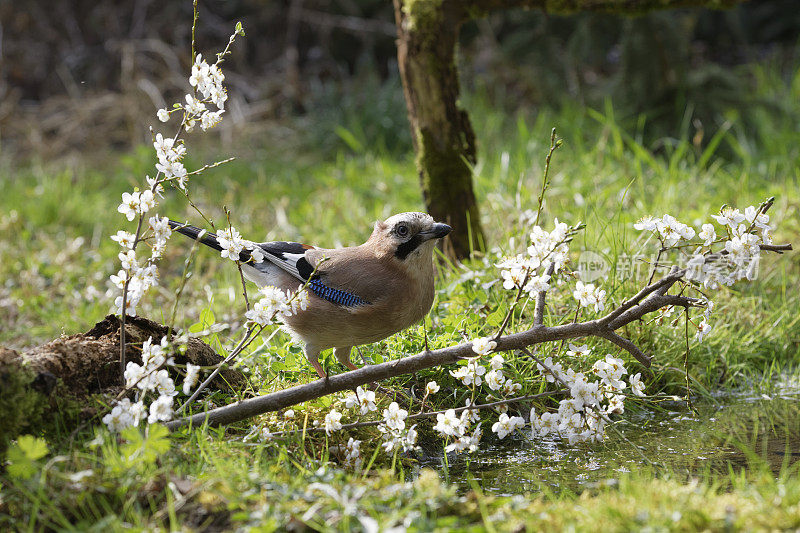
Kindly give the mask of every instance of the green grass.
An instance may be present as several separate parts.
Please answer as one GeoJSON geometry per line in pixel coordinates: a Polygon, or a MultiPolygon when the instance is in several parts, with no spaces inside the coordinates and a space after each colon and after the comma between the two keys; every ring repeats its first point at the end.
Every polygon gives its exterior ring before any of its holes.
{"type": "Polygon", "coordinates": [[[610,478],[577,494],[565,491],[502,497],[484,495],[476,486],[466,494],[443,482],[435,472],[427,468],[415,474],[406,469],[374,471],[365,476],[346,472],[314,456],[315,450],[249,445],[234,441],[222,445],[223,432],[198,430],[173,440],[172,445],[161,436],[150,436],[141,447],[148,451],[130,460],[124,458],[137,448],[118,444],[106,435],[105,443],[76,448],[66,456],[45,456],[34,463],[37,468],[28,479],[12,478],[4,488],[6,501],[0,500],[0,526],[31,530],[45,529],[90,531],[151,530],[212,530],[254,527],[254,531],[286,530],[288,524],[302,525],[323,531],[367,530],[373,520],[384,527],[407,526],[410,531],[457,530],[491,531],[556,530],[596,531],[598,527],[612,531],[627,531],[645,528],[662,531],[726,531],[791,530],[800,526],[800,482],[796,467],[788,468],[777,476],[756,461],[749,469],[735,469],[727,476],[701,475],[688,480],[648,468],[610,478]],[[12,516],[27,518],[14,523],[12,516]]]}
{"type": "MultiPolygon", "coordinates": [[[[437,527],[529,529],[626,530],[648,527],[666,530],[796,528],[800,486],[793,466],[776,478],[757,465],[724,478],[709,476],[690,484],[662,472],[637,472],[583,493],[537,494],[521,499],[459,494],[429,473],[418,476],[408,463],[387,471],[391,460],[379,452],[375,467],[364,477],[339,470],[323,435],[273,446],[241,441],[250,425],[242,423],[226,431],[202,429],[140,444],[154,456],[134,464],[125,462],[134,449],[99,429],[105,444],[88,445],[96,433],[90,429],[69,440],[66,434],[49,436],[50,455],[35,460],[36,474],[29,479],[7,478],[0,496],[0,523],[25,529],[150,528],[236,527],[263,522],[263,531],[284,527],[294,517],[315,527],[345,530],[364,526],[360,514],[387,526],[407,521],[422,532],[437,527]],[[69,476],[88,469],[93,472],[83,483],[69,476]]],[[[489,245],[500,253],[514,253],[529,231],[519,214],[535,207],[551,128],[555,126],[566,143],[555,153],[543,224],[550,229],[554,220],[588,223],[586,231],[571,245],[573,261],[583,249],[598,252],[612,264],[639,248],[632,222],[646,214],[671,214],[696,226],[726,202],[743,208],[776,195],[771,217],[776,224],[775,242],[795,242],[800,234],[800,145],[796,128],[800,97],[800,75],[786,82],[767,69],[756,69],[754,97],[768,96],[787,102],[787,109],[762,113],[755,129],[743,130],[733,110],[716,128],[707,127],[705,143],[695,143],[688,123],[674,137],[643,146],[641,119],[616,116],[612,103],[597,111],[566,105],[560,111],[514,116],[500,113],[482,96],[467,97],[481,150],[474,178],[489,245]]],[[[0,345],[22,348],[87,329],[109,312],[113,298],[106,279],[117,270],[116,245],[107,236],[130,225],[116,211],[120,195],[152,172],[152,149],[143,146],[123,156],[88,160],[67,170],[53,164],[3,161],[0,171],[0,345]]],[[[394,143],[365,119],[348,113],[323,120],[328,130],[243,145],[236,161],[210,171],[190,184],[194,202],[219,224],[224,222],[223,205],[233,209],[233,224],[252,240],[288,239],[328,246],[359,244],[368,236],[373,221],[401,211],[423,209],[413,159],[402,138],[394,143]]],[[[718,292],[714,331],[704,344],[693,344],[689,368],[697,394],[741,387],[768,389],[773,378],[800,363],[800,294],[800,260],[792,253],[766,259],[757,282],[718,292]]],[[[486,290],[481,284],[499,276],[491,255],[474,259],[458,270],[444,265],[427,333],[434,349],[495,331],[508,305],[508,296],[496,286],[486,290]]],[[[211,340],[213,346],[229,345],[244,309],[236,270],[205,249],[199,253],[179,309],[177,326],[189,327],[206,308],[231,328],[211,340]]],[[[633,324],[624,332],[656,357],[647,392],[685,395],[683,328],[677,325],[633,324]]],[[[251,357],[253,394],[276,390],[314,377],[298,349],[282,335],[251,357]]],[[[172,306],[189,243],[175,236],[160,266],[163,290],[151,293],[139,309],[140,314],[163,322],[172,306]]],[[[466,394],[444,368],[389,381],[388,387],[420,387],[433,378],[443,386],[435,406],[462,405],[466,394]]],[[[361,350],[376,363],[423,349],[421,326],[361,350]]],[[[530,362],[510,358],[510,375],[531,393],[544,386],[530,362]]],[[[170,191],[158,211],[173,218],[202,221],[182,197],[170,191]]],[[[321,420],[332,400],[322,399],[298,408],[300,419],[321,420]]],[[[208,142],[195,149],[190,140],[188,168],[214,159],[208,142]]],[[[567,320],[567,288],[554,290],[557,311],[548,321],[567,320]]],[[[365,460],[370,459],[377,432],[363,429],[351,435],[363,439],[365,460]]],[[[637,285],[611,276],[609,294],[631,294],[637,285]]],[[[426,444],[440,450],[428,423],[419,427],[426,444]]],[[[596,358],[613,350],[605,341],[590,340],[596,358]]],[[[266,415],[256,422],[273,428],[280,424],[277,415],[266,415]]],[[[528,315],[516,313],[511,329],[525,327],[528,315]]],[[[329,355],[324,364],[341,371],[329,355]]],[[[217,394],[215,403],[231,401],[217,394]]]]}

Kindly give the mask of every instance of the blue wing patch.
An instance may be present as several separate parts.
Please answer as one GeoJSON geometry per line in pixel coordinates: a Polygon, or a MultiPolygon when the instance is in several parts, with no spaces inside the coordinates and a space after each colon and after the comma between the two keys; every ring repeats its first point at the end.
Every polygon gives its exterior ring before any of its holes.
{"type": "Polygon", "coordinates": [[[341,306],[350,307],[355,307],[368,304],[368,303],[352,293],[336,289],[331,288],[323,284],[318,278],[313,278],[308,284],[309,289],[318,297],[341,306]]]}

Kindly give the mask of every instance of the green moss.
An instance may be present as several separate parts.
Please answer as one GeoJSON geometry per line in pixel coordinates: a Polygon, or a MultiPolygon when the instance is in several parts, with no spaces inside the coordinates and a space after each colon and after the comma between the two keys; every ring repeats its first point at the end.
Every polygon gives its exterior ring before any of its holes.
{"type": "Polygon", "coordinates": [[[35,373],[21,363],[21,359],[12,352],[6,352],[0,355],[0,414],[0,457],[4,454],[9,442],[22,432],[28,432],[40,422],[42,414],[47,403],[47,397],[36,390],[32,387],[35,377],[35,373]]]}
{"type": "MultiPolygon", "coordinates": [[[[461,140],[461,146],[453,145],[439,146],[430,131],[418,128],[415,132],[418,148],[416,162],[422,177],[423,192],[432,211],[436,211],[437,207],[449,213],[464,212],[465,220],[450,220],[456,229],[453,235],[453,245],[460,257],[466,256],[471,250],[479,247],[483,243],[469,242],[459,242],[458,235],[466,235],[470,241],[472,236],[483,236],[479,223],[480,219],[472,190],[472,171],[464,157],[469,157],[462,148],[463,144],[468,144],[466,139],[461,140]],[[457,226],[468,227],[467,232],[460,233],[457,226]]],[[[432,212],[435,217],[444,214],[432,212]]]]}
{"type": "Polygon", "coordinates": [[[424,33],[435,32],[441,23],[443,12],[442,10],[443,0],[406,0],[403,4],[402,9],[407,18],[408,30],[413,32],[424,33]]]}

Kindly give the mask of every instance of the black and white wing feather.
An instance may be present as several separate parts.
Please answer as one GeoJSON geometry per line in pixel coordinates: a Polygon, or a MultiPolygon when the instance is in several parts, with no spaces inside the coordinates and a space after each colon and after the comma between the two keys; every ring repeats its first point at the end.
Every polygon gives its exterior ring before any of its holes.
{"type": "MultiPolygon", "coordinates": [[[[300,281],[305,283],[313,274],[314,268],[305,256],[307,250],[313,249],[312,246],[294,242],[277,241],[256,244],[263,251],[264,260],[282,269],[300,281]]],[[[202,230],[194,226],[180,223],[170,220],[169,225],[176,231],[202,243],[218,251],[223,251],[216,234],[202,230]]],[[[243,249],[239,256],[240,261],[247,264],[260,271],[266,271],[269,267],[263,262],[254,262],[250,249],[243,249]]]]}
{"type": "MultiPolygon", "coordinates": [[[[255,244],[263,251],[264,260],[260,262],[255,262],[250,249],[244,249],[239,256],[240,261],[261,272],[268,273],[272,265],[276,266],[303,283],[308,282],[308,286],[313,293],[319,297],[335,304],[347,307],[357,307],[369,303],[356,295],[349,292],[330,287],[321,280],[319,275],[314,272],[315,268],[305,253],[316,248],[296,242],[278,241],[255,244]]],[[[218,251],[223,251],[216,234],[204,231],[194,226],[180,223],[170,220],[169,224],[176,231],[202,243],[218,251]]]]}

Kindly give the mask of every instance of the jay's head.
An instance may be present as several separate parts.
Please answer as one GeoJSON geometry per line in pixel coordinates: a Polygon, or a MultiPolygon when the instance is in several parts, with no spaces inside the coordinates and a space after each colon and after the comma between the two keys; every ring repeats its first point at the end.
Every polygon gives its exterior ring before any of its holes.
{"type": "Polygon", "coordinates": [[[373,233],[368,242],[379,248],[383,254],[393,256],[398,260],[406,262],[421,258],[430,258],[433,247],[436,241],[450,233],[452,228],[447,224],[435,222],[431,216],[425,213],[415,212],[407,212],[394,215],[383,222],[376,222],[373,233]]]}

